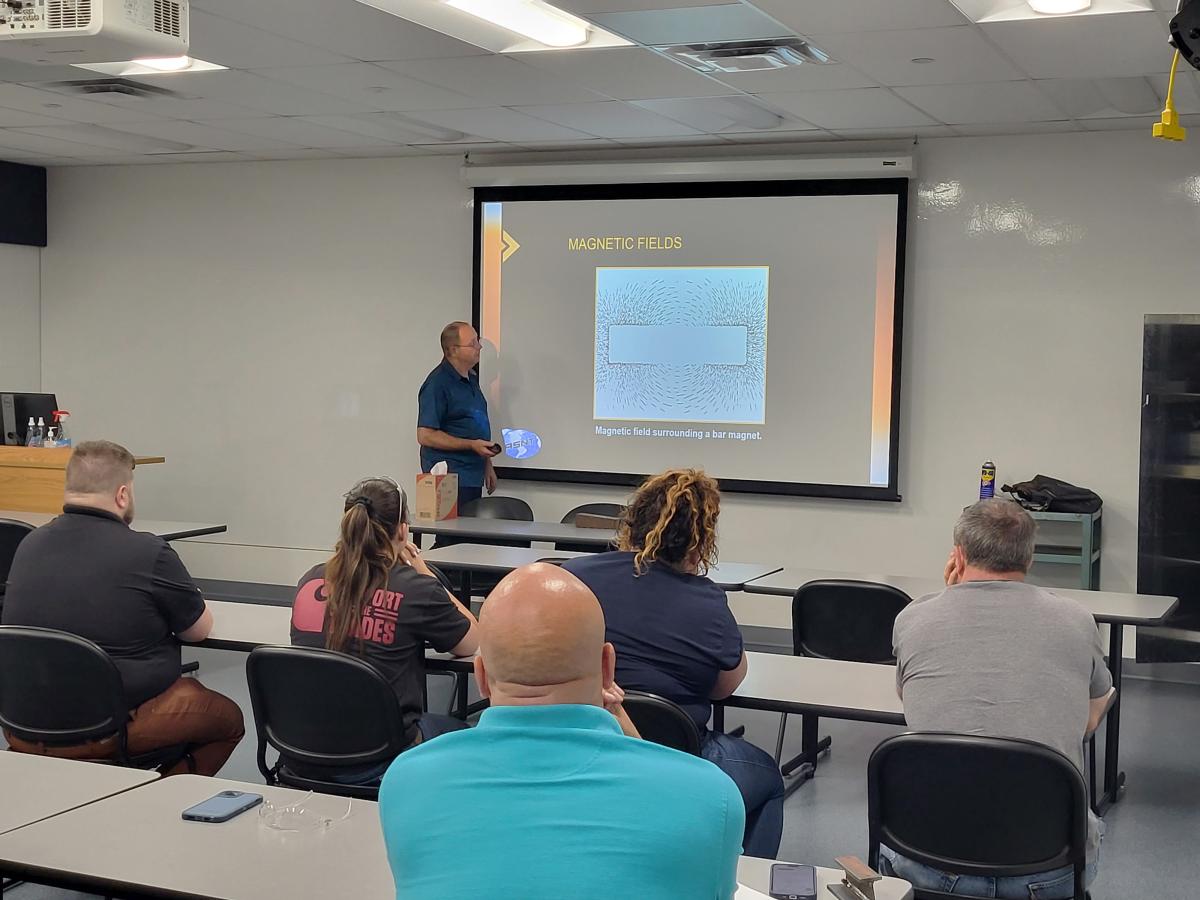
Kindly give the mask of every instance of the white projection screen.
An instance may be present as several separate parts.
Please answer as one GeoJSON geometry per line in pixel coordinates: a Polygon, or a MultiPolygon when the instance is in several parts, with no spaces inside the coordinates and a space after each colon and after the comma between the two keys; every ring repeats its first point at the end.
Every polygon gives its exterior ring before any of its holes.
{"type": "Polygon", "coordinates": [[[729,491],[897,501],[900,359],[908,185],[906,179],[495,188],[475,189],[475,323],[484,344],[479,368],[495,434],[506,450],[496,461],[501,478],[630,485],[668,467],[701,466],[729,491]]]}

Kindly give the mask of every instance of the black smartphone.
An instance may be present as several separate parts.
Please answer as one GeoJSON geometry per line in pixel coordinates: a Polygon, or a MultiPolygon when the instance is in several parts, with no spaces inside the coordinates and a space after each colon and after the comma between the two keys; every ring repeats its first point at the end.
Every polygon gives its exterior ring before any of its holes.
{"type": "Polygon", "coordinates": [[[263,795],[237,791],[223,791],[183,811],[182,816],[183,820],[211,823],[223,823],[263,802],[263,795]]]}
{"type": "Polygon", "coordinates": [[[776,863],[771,868],[769,895],[777,900],[816,900],[817,895],[815,869],[811,865],[783,864],[776,863]]]}

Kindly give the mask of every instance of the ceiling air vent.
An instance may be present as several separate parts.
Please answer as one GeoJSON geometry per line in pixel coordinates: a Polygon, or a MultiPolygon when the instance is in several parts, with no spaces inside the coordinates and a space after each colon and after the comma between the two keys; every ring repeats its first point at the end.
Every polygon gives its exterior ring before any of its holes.
{"type": "Polygon", "coordinates": [[[93,97],[119,99],[149,99],[180,96],[174,92],[167,89],[119,78],[60,82],[38,86],[42,89],[68,94],[93,97]]]}
{"type": "Polygon", "coordinates": [[[769,70],[802,65],[825,64],[833,62],[827,53],[799,38],[781,38],[777,39],[666,46],[654,47],[659,51],[702,72],[709,73],[717,72],[730,73],[769,70]]]}

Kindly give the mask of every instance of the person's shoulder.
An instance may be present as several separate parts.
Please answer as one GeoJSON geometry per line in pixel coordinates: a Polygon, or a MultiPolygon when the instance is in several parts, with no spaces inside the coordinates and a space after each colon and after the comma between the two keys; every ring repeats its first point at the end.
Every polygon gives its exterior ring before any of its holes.
{"type": "Polygon", "coordinates": [[[398,792],[410,794],[424,785],[435,787],[445,774],[464,770],[459,759],[465,754],[470,754],[483,737],[472,728],[440,734],[435,741],[424,742],[401,753],[390,765],[381,783],[379,800],[384,803],[386,795],[398,792]]]}
{"type": "Polygon", "coordinates": [[[625,758],[620,762],[631,782],[641,781],[654,785],[656,790],[666,793],[673,793],[701,804],[704,799],[732,795],[740,796],[736,784],[719,768],[703,758],[645,740],[621,736],[620,748],[625,758]]]}
{"type": "Polygon", "coordinates": [[[422,384],[422,389],[437,383],[443,375],[444,370],[441,361],[428,372],[422,384]]]}
{"type": "Polygon", "coordinates": [[[1094,627],[1095,620],[1091,612],[1079,601],[1073,598],[1039,586],[1026,584],[1031,599],[1042,608],[1059,616],[1065,620],[1081,626],[1094,627]]]}
{"type": "Polygon", "coordinates": [[[399,563],[390,570],[388,575],[387,586],[389,590],[401,593],[417,595],[430,593],[443,590],[440,582],[435,577],[421,573],[404,563],[399,563]]]}
{"type": "Polygon", "coordinates": [[[298,579],[297,586],[299,588],[318,580],[324,580],[326,565],[325,563],[320,563],[311,568],[298,579]]]}
{"type": "Polygon", "coordinates": [[[623,551],[607,551],[596,553],[589,553],[566,560],[561,567],[574,574],[583,573],[591,573],[622,568],[623,564],[628,562],[631,570],[631,554],[623,551]]]}
{"type": "Polygon", "coordinates": [[[946,599],[947,591],[943,590],[913,599],[896,617],[896,629],[909,627],[914,623],[928,621],[945,614],[948,605],[946,599]]]}

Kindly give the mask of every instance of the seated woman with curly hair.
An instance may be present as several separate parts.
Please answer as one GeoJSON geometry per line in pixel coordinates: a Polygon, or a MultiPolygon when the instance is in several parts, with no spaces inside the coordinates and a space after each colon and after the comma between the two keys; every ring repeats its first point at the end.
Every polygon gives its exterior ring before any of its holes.
{"type": "Polygon", "coordinates": [[[655,693],[677,703],[694,719],[702,735],[702,755],[722,769],[739,786],[747,809],[743,851],[748,856],[775,858],[782,834],[784,783],[771,755],[745,740],[707,729],[713,702],[730,696],[744,679],[748,668],[742,638],[723,591],[705,575],[717,558],[716,537],[721,493],[715,481],[697,469],[678,469],[648,479],[636,493],[623,516],[618,535],[619,550],[576,558],[563,565],[595,593],[604,611],[608,641],[615,645],[617,681],[623,688],[655,693]]]}

